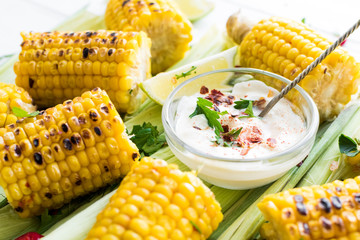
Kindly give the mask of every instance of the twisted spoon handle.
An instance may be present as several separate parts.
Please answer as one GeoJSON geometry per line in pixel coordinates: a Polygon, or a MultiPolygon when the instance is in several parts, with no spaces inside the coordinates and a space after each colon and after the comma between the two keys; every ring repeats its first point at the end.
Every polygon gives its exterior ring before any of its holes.
{"type": "Polygon", "coordinates": [[[310,72],[325,58],[337,47],[352,33],[359,27],[360,23],[360,18],[355,24],[327,49],[317,58],[305,69],[288,85],[277,95],[270,101],[259,115],[259,117],[264,117],[273,107],[281,98],[285,95],[296,85],[310,72]]]}

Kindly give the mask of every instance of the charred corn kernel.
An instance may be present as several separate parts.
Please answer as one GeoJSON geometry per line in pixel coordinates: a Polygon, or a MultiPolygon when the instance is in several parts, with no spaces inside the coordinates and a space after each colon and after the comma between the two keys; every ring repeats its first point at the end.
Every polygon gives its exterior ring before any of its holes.
{"type": "MultiPolygon", "coordinates": [[[[107,28],[111,30],[132,31],[145,31],[152,40],[151,54],[152,58],[151,68],[153,75],[165,70],[181,59],[189,48],[189,43],[192,38],[191,31],[192,25],[183,15],[173,1],[169,0],[117,0],[110,0],[107,6],[105,17],[105,21],[107,28]]],[[[135,39],[127,39],[127,41],[118,42],[119,45],[126,50],[136,50],[138,46],[135,39]]],[[[115,55],[115,60],[119,57],[115,55]]]]}
{"type": "MultiPolygon", "coordinates": [[[[241,43],[239,48],[240,54],[240,65],[244,67],[253,67],[268,70],[284,76],[292,81],[332,43],[324,38],[304,24],[278,17],[274,17],[261,21],[250,31],[241,43]]],[[[336,117],[350,100],[352,95],[358,92],[358,88],[360,77],[360,64],[343,49],[339,47],[318,65],[300,84],[311,96],[315,101],[318,107],[321,119],[326,120],[336,117]]]]}
{"type": "Polygon", "coordinates": [[[333,182],[319,186],[304,187],[266,196],[258,205],[259,208],[268,222],[262,225],[261,234],[265,239],[284,239],[288,240],[297,239],[352,239],[360,230],[360,214],[360,176],[353,179],[348,179],[341,181],[337,180],[333,182]]]}
{"type": "Polygon", "coordinates": [[[181,172],[176,165],[168,164],[162,160],[145,157],[140,162],[136,162],[129,173],[123,180],[108,204],[98,216],[95,224],[88,234],[87,239],[100,239],[105,240],[109,234],[114,235],[114,239],[205,239],[211,235],[221,221],[223,217],[219,203],[215,199],[214,194],[191,172],[181,172]],[[176,200],[177,193],[185,198],[188,204],[186,208],[176,200]],[[204,204],[200,212],[193,203],[195,199],[201,199],[204,204]],[[194,228],[193,223],[198,226],[201,232],[194,228]],[[212,220],[209,216],[213,216],[212,220]]]}
{"type": "MultiPolygon", "coordinates": [[[[119,97],[111,99],[117,109],[123,112],[133,112],[143,98],[136,95],[139,83],[143,81],[150,76],[150,40],[144,32],[112,32],[101,30],[94,32],[77,32],[73,33],[65,32],[41,33],[22,33],[23,40],[21,56],[19,62],[15,63],[14,70],[17,75],[16,81],[17,85],[28,90],[37,105],[43,108],[53,106],[78,96],[82,93],[96,87],[117,92],[121,91],[118,95],[127,95],[119,97]],[[46,39],[58,43],[49,49],[46,44],[42,45],[36,44],[46,39]],[[125,45],[117,43],[124,42],[130,43],[125,45]],[[128,81],[122,81],[126,76],[128,81]]],[[[2,100],[8,97],[0,92],[0,101],[6,103],[2,100]]],[[[0,115],[0,123],[7,120],[0,115]]],[[[4,111],[4,106],[0,105],[0,113],[4,111]]],[[[30,101],[25,103],[31,103],[31,97],[24,98],[30,101]]]]}
{"type": "Polygon", "coordinates": [[[140,156],[137,148],[127,137],[123,123],[105,91],[99,89],[86,93],[72,101],[68,100],[61,105],[46,110],[37,116],[6,126],[5,131],[0,137],[0,183],[6,192],[9,202],[22,218],[41,214],[44,208],[58,208],[71,199],[95,190],[125,175],[140,156]],[[106,126],[106,131],[112,131],[112,134],[100,132],[102,126],[106,126]],[[93,136],[97,134],[101,134],[101,139],[93,136]],[[95,131],[89,130],[88,125],[95,131]]]}
{"type": "Polygon", "coordinates": [[[13,107],[17,107],[22,109],[29,113],[34,112],[36,108],[32,103],[32,99],[28,93],[24,89],[13,84],[8,84],[0,82],[0,129],[6,125],[12,124],[16,122],[19,118],[13,112],[13,107]]]}

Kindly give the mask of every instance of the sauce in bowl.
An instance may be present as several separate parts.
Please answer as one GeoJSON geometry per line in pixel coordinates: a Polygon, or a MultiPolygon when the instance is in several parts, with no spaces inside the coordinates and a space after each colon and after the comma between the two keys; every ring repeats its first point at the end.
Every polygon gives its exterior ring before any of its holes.
{"type": "Polygon", "coordinates": [[[223,92],[215,89],[210,90],[204,85],[200,90],[200,92],[191,96],[183,96],[179,102],[175,118],[175,130],[178,137],[188,144],[207,154],[222,157],[233,157],[238,159],[262,157],[274,153],[279,152],[294,145],[302,136],[305,130],[305,125],[303,119],[292,110],[296,107],[290,102],[284,98],[280,100],[270,112],[263,118],[256,117],[271,99],[274,95],[279,94],[277,90],[268,86],[260,81],[252,80],[247,82],[237,83],[231,93],[227,92],[223,92]],[[206,110],[207,114],[202,111],[196,111],[196,109],[202,106],[203,102],[210,111],[206,110]],[[221,130],[217,132],[215,127],[209,125],[214,125],[214,121],[218,121],[221,125],[221,130]],[[219,118],[214,120],[217,113],[219,118]],[[199,102],[199,98],[205,99],[199,102]]]}

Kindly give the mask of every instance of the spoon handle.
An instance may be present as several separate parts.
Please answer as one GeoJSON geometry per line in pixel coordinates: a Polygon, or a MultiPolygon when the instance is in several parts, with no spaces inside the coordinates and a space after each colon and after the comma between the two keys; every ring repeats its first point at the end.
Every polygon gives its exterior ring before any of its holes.
{"type": "Polygon", "coordinates": [[[273,98],[271,100],[262,111],[259,115],[259,117],[264,117],[273,107],[281,98],[285,95],[296,85],[310,72],[325,58],[337,47],[352,33],[359,27],[360,23],[360,18],[353,26],[338,39],[327,49],[317,58],[300,73],[292,82],[288,85],[277,95],[273,98]]]}

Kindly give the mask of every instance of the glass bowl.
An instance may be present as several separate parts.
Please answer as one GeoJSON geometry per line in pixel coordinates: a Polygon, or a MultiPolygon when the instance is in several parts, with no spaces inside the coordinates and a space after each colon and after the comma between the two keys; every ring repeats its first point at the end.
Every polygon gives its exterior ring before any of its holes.
{"type": "Polygon", "coordinates": [[[219,157],[204,152],[194,146],[189,145],[178,137],[175,131],[175,117],[177,110],[179,99],[184,96],[190,96],[198,93],[201,87],[205,85],[208,89],[231,90],[234,84],[239,82],[248,81],[253,79],[260,80],[279,91],[285,86],[291,82],[288,79],[273,73],[261,70],[249,68],[234,68],[217,70],[201,74],[185,81],[173,90],[166,100],[162,110],[162,120],[168,144],[176,157],[190,168],[198,172],[199,177],[215,185],[230,189],[246,189],[258,187],[269,183],[277,179],[286,173],[290,169],[300,163],[309,153],[314,143],[319,123],[319,115],[317,107],[312,99],[301,87],[297,86],[288,93],[285,97],[295,105],[297,110],[297,114],[301,116],[304,121],[304,125],[305,130],[301,139],[293,145],[282,151],[255,158],[236,158],[227,156],[219,157]]]}

